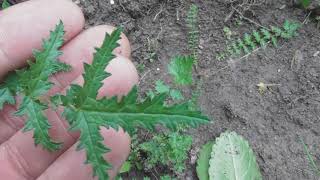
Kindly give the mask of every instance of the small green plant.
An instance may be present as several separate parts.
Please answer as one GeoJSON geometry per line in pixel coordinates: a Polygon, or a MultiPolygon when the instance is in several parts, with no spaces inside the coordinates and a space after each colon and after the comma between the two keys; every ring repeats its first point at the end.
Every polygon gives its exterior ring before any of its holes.
{"type": "Polygon", "coordinates": [[[176,178],[172,178],[171,176],[167,175],[163,176],[162,177],[161,175],[160,180],[176,180],[176,178]]]}
{"type": "Polygon", "coordinates": [[[199,158],[197,162],[197,173],[200,180],[263,180],[254,154],[247,141],[242,137],[238,135],[234,132],[226,132],[221,134],[219,138],[217,138],[213,144],[209,143],[204,146],[200,152],[199,158]]]}
{"type": "Polygon", "coordinates": [[[192,136],[182,135],[178,133],[171,133],[165,134],[155,135],[150,141],[143,143],[139,146],[142,152],[147,154],[146,164],[149,170],[159,164],[171,167],[178,172],[182,172],[185,168],[185,162],[188,157],[188,151],[190,150],[192,143],[192,136]]]}
{"type": "Polygon", "coordinates": [[[303,138],[300,138],[300,140],[302,144],[306,155],[310,165],[316,175],[316,176],[320,177],[320,170],[318,166],[316,164],[306,144],[304,143],[303,138]]]}
{"type": "Polygon", "coordinates": [[[312,0],[300,0],[301,5],[305,8],[306,8],[311,4],[312,0]]]}
{"type": "MultiPolygon", "coordinates": [[[[188,157],[188,153],[191,147],[192,141],[192,137],[187,135],[183,135],[182,132],[159,132],[161,133],[153,134],[152,138],[144,142],[141,142],[136,135],[132,137],[131,151],[130,155],[128,159],[122,167],[120,173],[130,172],[132,169],[137,170],[150,170],[157,167],[159,165],[165,166],[176,172],[183,172],[185,168],[185,162],[188,157]]],[[[177,128],[182,130],[182,127],[177,128]]]]}
{"type": "Polygon", "coordinates": [[[2,5],[2,10],[6,9],[6,8],[10,7],[10,5],[8,1],[7,0],[3,0],[2,5]]]}
{"type": "Polygon", "coordinates": [[[287,40],[292,38],[295,37],[300,26],[300,24],[286,20],[284,23],[282,28],[271,26],[271,29],[261,29],[258,31],[254,31],[250,34],[246,33],[243,38],[240,38],[235,41],[229,43],[229,44],[224,52],[220,52],[217,56],[217,60],[222,60],[229,56],[238,56],[242,54],[246,55],[250,53],[259,47],[261,47],[265,48],[270,41],[273,45],[273,46],[277,47],[279,38],[280,39],[285,39],[287,40]]]}
{"type": "Polygon", "coordinates": [[[198,18],[198,14],[199,12],[198,7],[194,4],[192,4],[188,12],[187,18],[186,23],[187,21],[188,33],[188,43],[189,51],[191,52],[191,56],[194,58],[194,62],[197,66],[198,60],[198,55],[199,37],[198,18]]]}
{"type": "Polygon", "coordinates": [[[63,53],[58,49],[63,45],[64,27],[61,21],[51,33],[49,39],[44,41],[42,51],[34,51],[35,62],[29,61],[29,67],[18,71],[10,78],[16,80],[14,84],[10,83],[1,84],[0,93],[1,108],[5,104],[15,104],[14,97],[16,95],[22,97],[22,101],[15,114],[19,116],[24,116],[28,118],[25,125],[24,131],[29,131],[33,130],[35,143],[50,151],[54,151],[59,150],[63,142],[56,142],[50,137],[48,132],[51,126],[47,118],[43,112],[50,107],[61,106],[64,110],[63,114],[70,126],[70,131],[80,131],[79,144],[77,150],[84,150],[86,153],[86,164],[91,164],[93,171],[93,176],[98,176],[99,180],[105,180],[109,179],[107,172],[111,167],[111,164],[104,159],[104,155],[113,150],[106,147],[103,143],[103,138],[100,132],[100,127],[113,128],[118,130],[120,126],[127,132],[132,135],[137,127],[141,127],[150,130],[154,130],[156,124],[161,124],[171,130],[175,130],[183,124],[189,126],[195,127],[203,123],[207,123],[209,119],[198,111],[194,111],[188,110],[188,102],[176,104],[169,106],[164,104],[168,97],[168,93],[156,94],[152,99],[148,97],[142,100],[138,99],[138,91],[137,87],[132,88],[128,95],[124,97],[119,101],[118,97],[107,98],[107,97],[97,99],[98,91],[103,85],[102,81],[111,75],[104,70],[112,59],[114,59],[113,50],[119,46],[117,42],[119,41],[121,33],[121,29],[117,29],[110,34],[106,34],[105,39],[101,47],[96,49],[92,64],[84,64],[84,71],[83,76],[84,82],[83,86],[72,84],[65,95],[58,94],[50,98],[50,102],[44,98],[49,90],[54,84],[48,80],[50,76],[61,71],[68,71],[71,67],[56,60],[63,53]]]}
{"type": "Polygon", "coordinates": [[[229,40],[231,40],[231,35],[232,37],[233,33],[230,28],[225,26],[223,29],[225,37],[229,40]]]}

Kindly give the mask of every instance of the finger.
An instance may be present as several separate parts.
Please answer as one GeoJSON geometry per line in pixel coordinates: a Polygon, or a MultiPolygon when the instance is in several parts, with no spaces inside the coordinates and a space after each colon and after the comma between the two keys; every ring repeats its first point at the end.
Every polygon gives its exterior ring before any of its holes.
{"type": "Polygon", "coordinates": [[[32,49],[41,49],[42,39],[49,36],[49,31],[53,29],[60,19],[64,22],[66,31],[65,40],[68,41],[80,32],[84,25],[84,18],[80,8],[70,1],[68,0],[31,0],[26,2],[18,4],[0,12],[0,78],[4,76],[7,72],[23,66],[26,64],[26,59],[30,58],[32,54],[32,49]]]}
{"type": "MultiPolygon", "coordinates": [[[[13,179],[18,176],[22,179],[34,179],[44,172],[53,161],[74,144],[77,137],[69,134],[64,122],[56,113],[49,109],[46,113],[52,126],[50,130],[50,135],[55,141],[64,142],[63,147],[60,151],[54,152],[48,152],[39,147],[35,147],[34,144],[33,134],[31,132],[25,133],[21,131],[18,132],[7,141],[0,146],[0,175],[6,179],[13,179]]],[[[109,71],[112,75],[105,81],[106,83],[102,89],[101,94],[105,94],[116,95],[108,92],[102,92],[109,90],[105,87],[114,86],[125,84],[130,80],[132,85],[138,83],[138,78],[137,73],[131,61],[123,58],[124,57],[118,57],[109,64],[109,71]],[[112,68],[117,66],[125,61],[129,65],[121,67],[121,72],[127,75],[119,77],[115,76],[117,74],[118,68],[112,68]],[[130,69],[125,68],[131,66],[130,69]]],[[[121,90],[124,93],[126,88],[126,94],[132,87],[129,88],[124,86],[116,88],[121,90]]]]}
{"type": "MultiPolygon", "coordinates": [[[[63,54],[60,59],[61,61],[71,65],[72,67],[72,71],[65,73],[61,73],[53,76],[51,80],[55,85],[48,94],[49,96],[57,93],[64,89],[79,76],[80,76],[83,71],[83,62],[90,63],[92,60],[95,47],[99,47],[102,43],[105,36],[106,32],[111,33],[115,28],[111,26],[104,25],[91,28],[79,34],[79,35],[62,47],[63,54]]],[[[0,126],[0,144],[2,143],[14,134],[18,129],[22,128],[23,124],[23,120],[12,115],[16,111],[15,108],[7,108],[3,111],[0,111],[0,120],[3,119],[2,122],[3,126],[0,126]],[[14,123],[10,122],[14,120],[14,123]]],[[[119,42],[120,46],[115,50],[115,54],[119,56],[123,55],[124,56],[129,57],[131,52],[130,45],[128,39],[123,33],[119,42]]],[[[121,73],[121,69],[119,67],[124,66],[129,63],[121,63],[122,62],[115,64],[114,68],[116,68],[120,71],[116,71],[117,75],[115,76],[125,76],[125,74],[121,73]]],[[[111,91],[115,92],[117,85],[113,87],[107,87],[112,90],[106,92],[111,92],[111,91]]],[[[127,86],[133,81],[128,81],[127,84],[121,85],[121,87],[127,86]]],[[[127,68],[132,68],[132,65],[127,68]]],[[[118,89],[119,93],[121,93],[118,89]]]]}
{"type": "MultiPolygon", "coordinates": [[[[72,82],[79,76],[80,76],[83,71],[83,63],[90,63],[93,58],[93,54],[95,51],[95,47],[100,47],[102,44],[106,34],[107,33],[111,34],[115,28],[111,26],[106,25],[98,26],[89,29],[83,32],[76,37],[62,48],[63,54],[60,59],[61,61],[66,63],[72,66],[72,71],[64,73],[60,73],[54,76],[53,82],[57,85],[50,90],[49,95],[54,94],[62,90],[72,82]]],[[[131,53],[131,49],[128,38],[122,33],[121,38],[119,41],[119,47],[115,49],[115,54],[129,58],[131,53]]]]}
{"type": "MultiPolygon", "coordinates": [[[[84,151],[76,151],[77,147],[77,144],[75,144],[63,154],[36,180],[68,180],[72,179],[83,180],[88,180],[92,179],[92,169],[90,165],[83,164],[86,160],[86,155],[84,151]]],[[[130,139],[129,135],[123,132],[123,130],[116,131],[112,129],[108,130],[104,128],[100,131],[104,138],[104,142],[107,147],[111,149],[111,151],[105,155],[108,162],[112,164],[112,169],[108,171],[108,172],[112,180],[117,174],[117,173],[128,156],[130,151],[130,139]]]]}

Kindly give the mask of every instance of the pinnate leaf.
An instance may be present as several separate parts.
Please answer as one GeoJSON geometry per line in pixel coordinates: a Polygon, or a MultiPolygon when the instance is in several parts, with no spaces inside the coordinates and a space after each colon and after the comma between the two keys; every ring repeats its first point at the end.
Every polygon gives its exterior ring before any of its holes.
{"type": "Polygon", "coordinates": [[[262,180],[262,176],[261,176],[257,162],[254,154],[247,141],[242,137],[233,132],[227,132],[222,134],[219,138],[216,139],[216,143],[213,145],[212,150],[210,162],[209,173],[210,180],[262,180]]]}
{"type": "Polygon", "coordinates": [[[9,88],[5,87],[6,88],[1,88],[0,91],[0,110],[3,109],[4,104],[15,104],[15,100],[14,97],[10,91],[9,88]]]}
{"type": "Polygon", "coordinates": [[[51,126],[43,112],[48,108],[46,104],[42,102],[42,96],[46,95],[53,84],[49,81],[49,77],[54,74],[61,71],[66,71],[71,68],[67,65],[56,60],[63,53],[58,49],[63,45],[64,29],[63,23],[61,22],[56,26],[55,30],[50,32],[50,37],[46,40],[43,41],[42,51],[34,50],[33,54],[35,61],[29,61],[29,67],[18,71],[8,76],[4,84],[0,90],[3,93],[0,97],[0,103],[1,107],[5,103],[13,104],[14,102],[13,96],[18,95],[22,97],[22,102],[15,114],[19,116],[24,116],[28,118],[25,124],[24,131],[34,131],[35,145],[41,144],[43,148],[52,151],[58,150],[62,144],[52,141],[49,135],[49,130],[51,126]]]}
{"type": "Polygon", "coordinates": [[[18,110],[15,114],[15,115],[20,116],[27,115],[28,117],[23,130],[24,132],[34,130],[33,135],[34,141],[35,139],[35,145],[40,144],[45,148],[50,151],[52,151],[60,149],[61,145],[61,143],[57,143],[51,140],[48,131],[51,127],[46,117],[43,113],[43,111],[47,109],[47,106],[39,102],[32,100],[29,96],[25,96],[18,110]]]}

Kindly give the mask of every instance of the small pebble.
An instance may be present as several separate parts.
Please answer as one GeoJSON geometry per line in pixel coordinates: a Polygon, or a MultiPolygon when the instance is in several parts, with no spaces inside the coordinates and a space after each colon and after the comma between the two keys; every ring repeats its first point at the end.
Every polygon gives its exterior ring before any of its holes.
{"type": "Polygon", "coordinates": [[[320,51],[316,51],[313,55],[315,57],[319,56],[320,52],[320,51]]]}

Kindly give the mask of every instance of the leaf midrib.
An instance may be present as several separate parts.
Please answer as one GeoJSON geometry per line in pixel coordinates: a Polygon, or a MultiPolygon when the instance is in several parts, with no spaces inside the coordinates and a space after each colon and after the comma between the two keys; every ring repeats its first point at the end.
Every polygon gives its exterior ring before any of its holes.
{"type": "Polygon", "coordinates": [[[155,113],[139,113],[131,112],[133,113],[123,112],[112,112],[98,111],[80,110],[80,111],[92,114],[96,114],[98,115],[105,114],[111,116],[131,116],[136,117],[147,116],[157,118],[162,117],[164,118],[169,116],[173,118],[180,118],[178,119],[184,118],[191,119],[195,119],[199,121],[209,121],[209,120],[205,118],[201,118],[197,117],[184,115],[174,114],[169,114],[161,113],[163,114],[155,113]]]}
{"type": "Polygon", "coordinates": [[[237,178],[240,177],[238,175],[237,168],[235,163],[236,159],[235,161],[235,154],[234,156],[235,150],[234,149],[234,145],[230,137],[230,135],[228,135],[228,139],[232,149],[231,150],[232,152],[231,153],[233,166],[234,170],[234,174],[235,180],[241,180],[237,178]]]}

